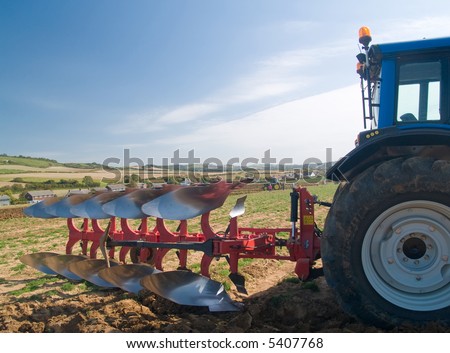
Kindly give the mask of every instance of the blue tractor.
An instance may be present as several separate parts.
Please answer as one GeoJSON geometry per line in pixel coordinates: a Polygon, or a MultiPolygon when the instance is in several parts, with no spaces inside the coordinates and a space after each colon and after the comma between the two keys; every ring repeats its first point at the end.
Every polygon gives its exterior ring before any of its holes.
{"type": "Polygon", "coordinates": [[[326,178],[341,181],[326,221],[321,243],[321,250],[327,282],[334,290],[343,308],[366,321],[377,325],[390,326],[407,321],[415,324],[439,320],[450,324],[450,63],[450,38],[428,39],[406,42],[370,45],[371,37],[368,27],[362,27],[359,32],[362,51],[358,56],[357,70],[361,79],[365,131],[359,134],[355,148],[328,170],[326,178]]]}

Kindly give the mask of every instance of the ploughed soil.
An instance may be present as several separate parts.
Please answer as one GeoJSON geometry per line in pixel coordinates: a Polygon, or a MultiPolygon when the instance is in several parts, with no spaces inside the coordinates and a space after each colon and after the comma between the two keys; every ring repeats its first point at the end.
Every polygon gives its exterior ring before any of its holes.
{"type": "MultiPolygon", "coordinates": [[[[449,332],[449,328],[431,324],[421,329],[405,326],[384,330],[361,322],[343,312],[337,303],[320,270],[321,266],[320,259],[316,264],[315,277],[306,283],[295,280],[294,263],[286,261],[282,262],[271,260],[255,260],[247,264],[242,270],[246,278],[248,296],[240,295],[232,286],[227,291],[233,299],[242,304],[242,312],[210,313],[206,307],[191,307],[178,305],[149,292],[144,292],[138,296],[116,289],[101,289],[86,282],[72,283],[61,277],[45,275],[31,268],[21,266],[13,251],[9,251],[10,261],[0,266],[0,332],[158,332],[175,333],[198,332],[315,332],[449,332]]],[[[34,250],[47,250],[44,245],[34,243],[34,250]]],[[[16,217],[12,211],[7,213],[7,217],[16,217]]],[[[1,243],[5,248],[12,245],[8,243],[1,243]]]]}

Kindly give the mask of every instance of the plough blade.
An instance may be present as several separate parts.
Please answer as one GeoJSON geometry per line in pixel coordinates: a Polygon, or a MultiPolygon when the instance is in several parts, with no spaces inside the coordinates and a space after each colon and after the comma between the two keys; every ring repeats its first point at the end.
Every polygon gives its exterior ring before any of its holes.
{"type": "Polygon", "coordinates": [[[183,187],[163,195],[143,205],[142,210],[145,214],[164,219],[173,220],[184,220],[196,217],[222,206],[227,197],[233,188],[239,184],[230,184],[220,180],[219,182],[212,184],[197,186],[183,187]]]}
{"type": "Polygon", "coordinates": [[[169,192],[181,187],[178,185],[168,185],[160,189],[142,189],[136,190],[111,201],[107,203],[103,206],[103,211],[111,216],[114,216],[122,218],[135,219],[139,219],[147,217],[148,215],[142,212],[141,207],[144,204],[169,192]]]}
{"type": "Polygon", "coordinates": [[[155,274],[160,272],[162,272],[148,265],[144,264],[125,264],[127,265],[116,266],[103,269],[98,273],[98,276],[105,281],[110,283],[124,290],[138,295],[140,291],[144,289],[141,283],[141,279],[149,275],[155,274]]]}
{"type": "Polygon", "coordinates": [[[112,216],[103,210],[103,205],[116,199],[122,196],[127,193],[121,192],[103,192],[79,204],[75,205],[70,208],[70,212],[75,215],[82,218],[99,219],[106,219],[112,216]]]}
{"type": "Polygon", "coordinates": [[[237,304],[233,302],[226,292],[222,284],[203,276],[187,271],[169,271],[167,272],[162,272],[147,276],[141,280],[141,284],[146,288],[158,295],[181,305],[198,306],[208,306],[211,311],[239,311],[240,309],[237,304]]]}
{"type": "Polygon", "coordinates": [[[54,256],[47,257],[42,260],[42,265],[46,266],[52,270],[56,273],[70,280],[76,281],[80,281],[83,279],[69,270],[69,265],[74,262],[85,260],[88,258],[82,255],[58,255],[54,256]]]}
{"type": "Polygon", "coordinates": [[[240,197],[242,198],[237,199],[236,203],[232,210],[231,210],[229,214],[230,218],[234,218],[243,215],[245,212],[245,203],[247,196],[240,197]]]}
{"type": "Polygon", "coordinates": [[[47,266],[43,264],[43,260],[48,257],[56,256],[58,255],[57,253],[49,252],[39,252],[41,253],[36,253],[24,255],[18,259],[23,263],[38,270],[38,271],[42,272],[46,274],[53,275],[57,274],[56,272],[51,269],[47,266]]]}
{"type": "MultiPolygon", "coordinates": [[[[73,262],[69,264],[68,269],[70,271],[79,277],[100,287],[111,288],[115,288],[117,286],[99,277],[98,273],[102,270],[107,268],[108,266],[106,261],[102,259],[89,259],[87,260],[73,262]]],[[[120,265],[117,261],[110,260],[110,266],[113,267],[120,265]]]]}
{"type": "Polygon", "coordinates": [[[61,198],[57,197],[52,197],[32,205],[28,207],[23,210],[24,214],[31,217],[42,218],[55,218],[58,217],[54,215],[47,212],[48,208],[49,207],[53,204],[62,200],[61,198]]]}
{"type": "Polygon", "coordinates": [[[48,213],[61,218],[78,218],[78,216],[72,213],[71,210],[72,207],[94,196],[89,194],[85,195],[73,195],[65,198],[58,202],[54,203],[45,209],[48,213]]]}
{"type": "Polygon", "coordinates": [[[247,295],[248,293],[245,287],[245,277],[237,273],[230,273],[229,276],[230,279],[236,287],[239,293],[245,294],[247,295]]]}

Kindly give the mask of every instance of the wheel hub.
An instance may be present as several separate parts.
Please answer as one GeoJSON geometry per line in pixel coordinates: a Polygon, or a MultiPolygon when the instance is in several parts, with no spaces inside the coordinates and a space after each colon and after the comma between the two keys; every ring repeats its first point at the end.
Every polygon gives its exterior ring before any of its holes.
{"type": "MultiPolygon", "coordinates": [[[[432,235],[415,232],[417,233],[412,233],[400,238],[395,246],[396,246],[396,262],[400,267],[401,265],[407,276],[409,272],[410,276],[429,267],[436,261],[439,254],[438,247],[432,235]]],[[[420,226],[414,223],[413,227],[418,227],[420,226]]]]}
{"type": "Polygon", "coordinates": [[[404,241],[402,250],[403,250],[404,255],[408,258],[412,260],[416,260],[421,258],[425,255],[427,248],[425,242],[421,239],[417,237],[411,237],[404,241]]]}

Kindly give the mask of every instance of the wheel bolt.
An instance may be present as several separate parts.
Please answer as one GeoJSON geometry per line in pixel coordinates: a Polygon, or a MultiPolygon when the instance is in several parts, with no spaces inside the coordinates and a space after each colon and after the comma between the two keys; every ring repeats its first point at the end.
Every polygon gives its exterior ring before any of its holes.
{"type": "Polygon", "coordinates": [[[419,263],[419,260],[415,260],[414,263],[415,265],[419,265],[420,261],[419,263]]]}
{"type": "Polygon", "coordinates": [[[443,255],[441,259],[443,260],[441,261],[448,262],[448,256],[447,255],[443,255]]]}
{"type": "Polygon", "coordinates": [[[395,231],[396,234],[400,234],[401,232],[401,228],[397,228],[395,231]]]}
{"type": "Polygon", "coordinates": [[[427,249],[431,250],[433,247],[431,244],[428,244],[427,247],[427,249]]]}
{"type": "Polygon", "coordinates": [[[394,259],[392,258],[390,258],[386,261],[388,261],[388,264],[393,264],[394,263],[394,259]]]}
{"type": "Polygon", "coordinates": [[[422,277],[418,275],[417,277],[416,275],[416,280],[419,281],[423,278],[422,277]]]}
{"type": "Polygon", "coordinates": [[[401,253],[402,249],[401,248],[397,248],[397,253],[401,253]]]}
{"type": "Polygon", "coordinates": [[[429,229],[432,233],[433,232],[436,230],[434,226],[430,226],[429,229]]]}
{"type": "Polygon", "coordinates": [[[424,258],[424,260],[429,260],[429,255],[425,255],[424,258]]]}
{"type": "Polygon", "coordinates": [[[403,257],[403,262],[408,262],[408,258],[407,257],[403,257]]]}

